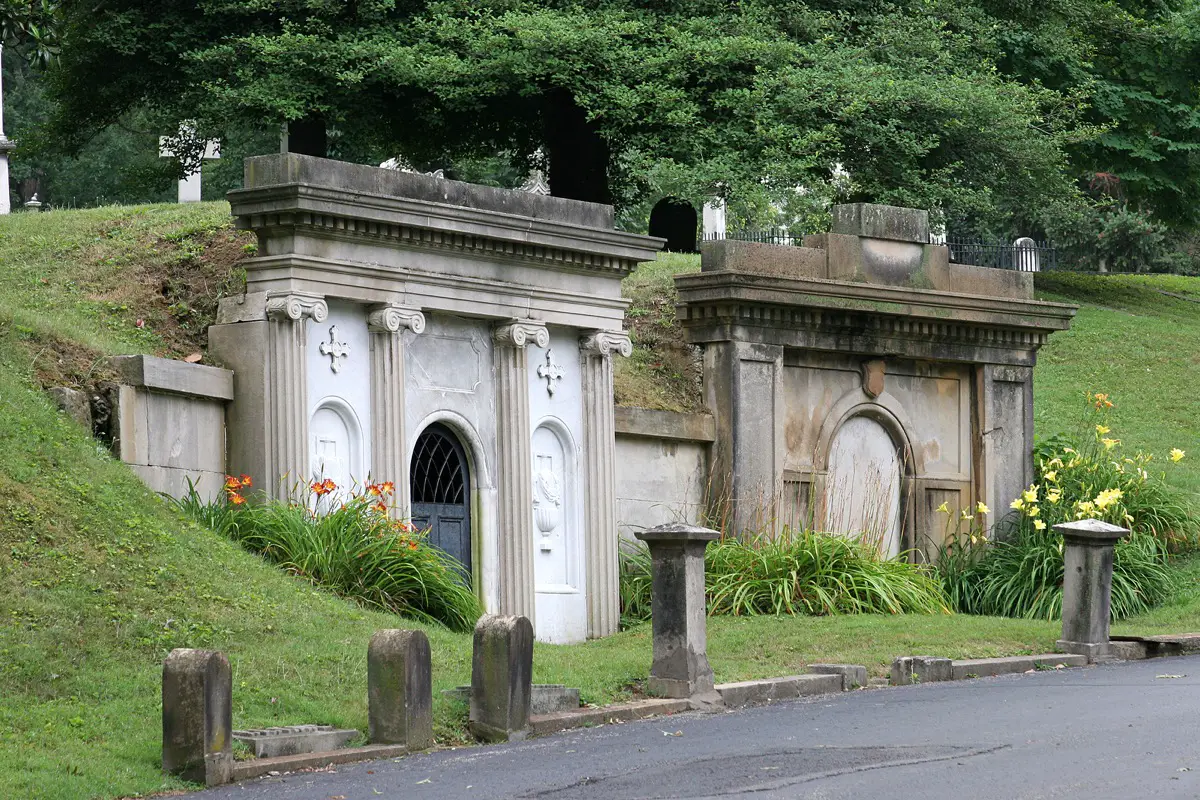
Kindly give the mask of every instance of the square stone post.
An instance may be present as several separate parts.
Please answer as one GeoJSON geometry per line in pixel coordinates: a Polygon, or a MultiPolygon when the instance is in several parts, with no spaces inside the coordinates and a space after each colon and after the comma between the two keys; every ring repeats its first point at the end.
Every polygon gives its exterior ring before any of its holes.
{"type": "Polygon", "coordinates": [[[499,528],[499,583],[500,613],[534,619],[535,605],[532,449],[528,370],[526,344],[533,342],[542,349],[549,345],[549,334],[545,325],[535,321],[523,320],[497,325],[493,330],[497,385],[497,469],[499,528]]]}
{"type": "Polygon", "coordinates": [[[178,775],[185,780],[205,783],[210,786],[226,783],[232,779],[232,690],[231,667],[225,655],[219,652],[189,649],[174,649],[164,661],[162,683],[162,718],[163,724],[162,759],[164,772],[178,775]]]}
{"type": "Polygon", "coordinates": [[[419,630],[384,630],[373,634],[368,647],[368,677],[369,741],[375,744],[404,744],[411,750],[427,749],[433,745],[431,662],[430,646],[426,634],[419,630]]]}
{"type": "Polygon", "coordinates": [[[1064,574],[1062,624],[1062,638],[1055,644],[1062,652],[1085,655],[1091,663],[1109,656],[1109,639],[1111,604],[1111,586],[1115,543],[1128,534],[1129,530],[1096,519],[1088,519],[1054,525],[1054,529],[1064,537],[1064,574]]]}
{"type": "Polygon", "coordinates": [[[522,740],[527,735],[532,691],[532,669],[534,634],[531,622],[526,617],[483,615],[474,629],[469,722],[469,728],[476,737],[488,741],[522,740]]]}
{"type": "Polygon", "coordinates": [[[623,331],[593,331],[580,338],[582,365],[582,391],[584,403],[584,485],[588,638],[599,638],[618,632],[620,618],[618,533],[616,513],[615,435],[612,355],[617,354],[627,357],[633,353],[629,335],[623,331]]]}
{"type": "Polygon", "coordinates": [[[268,295],[265,309],[268,322],[268,360],[266,382],[266,450],[267,480],[261,484],[271,497],[287,497],[294,486],[305,484],[309,479],[309,456],[307,394],[307,323],[309,319],[319,323],[328,318],[328,306],[322,297],[298,293],[268,295]]]}
{"type": "Polygon", "coordinates": [[[716,530],[674,523],[654,527],[634,535],[648,545],[652,561],[652,592],[653,662],[646,688],[652,693],[673,698],[688,698],[699,706],[719,704],[720,700],[714,689],[714,676],[706,656],[706,610],[704,556],[707,544],[721,536],[716,530]]]}
{"type": "Polygon", "coordinates": [[[394,515],[403,519],[411,514],[408,458],[404,419],[404,398],[405,388],[403,335],[407,329],[418,335],[425,329],[425,318],[420,310],[389,304],[372,308],[368,317],[368,329],[370,333],[371,437],[371,477],[374,482],[391,481],[396,485],[391,505],[394,515]]]}

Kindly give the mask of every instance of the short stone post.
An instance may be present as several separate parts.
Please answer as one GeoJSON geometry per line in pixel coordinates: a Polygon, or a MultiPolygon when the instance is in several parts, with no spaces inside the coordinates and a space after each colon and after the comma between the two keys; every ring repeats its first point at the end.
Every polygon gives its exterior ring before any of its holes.
{"type": "Polygon", "coordinates": [[[178,775],[184,779],[212,786],[228,783],[232,778],[232,681],[230,664],[225,655],[219,652],[189,649],[174,649],[164,661],[162,687],[163,723],[162,759],[164,772],[178,775]]]}
{"type": "Polygon", "coordinates": [[[485,615],[478,621],[474,631],[469,722],[469,728],[476,737],[486,741],[513,741],[525,738],[528,729],[532,688],[532,668],[534,635],[531,620],[522,616],[485,615]]]}
{"type": "Polygon", "coordinates": [[[696,706],[718,705],[721,699],[714,689],[714,676],[706,656],[706,608],[704,555],[707,544],[721,536],[716,530],[683,524],[666,524],[636,533],[636,537],[648,545],[652,562],[652,594],[653,660],[647,685],[648,692],[666,697],[691,699],[696,706]]]}
{"type": "Polygon", "coordinates": [[[1092,662],[1106,658],[1109,654],[1111,587],[1115,543],[1128,534],[1129,530],[1096,519],[1088,519],[1054,525],[1054,529],[1064,537],[1064,574],[1062,624],[1062,637],[1055,645],[1063,652],[1084,655],[1092,662]]]}
{"type": "Polygon", "coordinates": [[[375,744],[405,744],[409,750],[427,749],[433,745],[431,664],[430,646],[426,634],[419,630],[381,630],[372,635],[368,649],[368,679],[369,741],[375,744]]]}

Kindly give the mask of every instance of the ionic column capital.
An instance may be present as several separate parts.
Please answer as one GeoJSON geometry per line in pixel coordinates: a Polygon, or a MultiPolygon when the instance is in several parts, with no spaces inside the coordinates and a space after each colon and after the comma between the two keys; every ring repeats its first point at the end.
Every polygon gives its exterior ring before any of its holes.
{"type": "Polygon", "coordinates": [[[627,331],[616,331],[598,330],[588,332],[580,337],[580,350],[583,355],[605,357],[618,354],[624,357],[632,356],[632,343],[627,331]]]}
{"type": "Polygon", "coordinates": [[[500,323],[494,326],[492,334],[494,342],[499,345],[522,348],[531,342],[542,348],[547,347],[549,343],[549,333],[545,323],[531,320],[513,320],[505,323],[500,323]]]}
{"type": "Polygon", "coordinates": [[[368,318],[368,330],[374,333],[396,333],[407,329],[418,335],[424,331],[426,322],[423,312],[419,309],[393,304],[374,305],[370,308],[368,318]]]}
{"type": "Polygon", "coordinates": [[[328,306],[323,296],[297,292],[283,293],[268,293],[266,304],[266,315],[268,319],[299,321],[309,317],[318,323],[325,321],[328,316],[328,306]]]}

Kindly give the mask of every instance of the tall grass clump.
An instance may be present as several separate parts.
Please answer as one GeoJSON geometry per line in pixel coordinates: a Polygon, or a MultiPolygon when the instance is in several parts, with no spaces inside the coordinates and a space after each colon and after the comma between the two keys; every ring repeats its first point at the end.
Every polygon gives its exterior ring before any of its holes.
{"type": "Polygon", "coordinates": [[[338,487],[328,480],[312,484],[311,493],[291,502],[264,499],[247,503],[244,490],[251,485],[248,476],[227,479],[223,495],[215,501],[203,500],[192,485],[187,496],[176,502],[181,511],[198,522],[230,538],[291,573],[339,595],[366,605],[424,622],[439,623],[455,631],[470,631],[483,611],[480,603],[470,588],[464,570],[455,559],[426,541],[426,532],[417,531],[407,522],[389,519],[386,502],[392,490],[391,483],[369,484],[362,494],[352,493],[337,502],[338,487]]]}
{"type": "MultiPolygon", "coordinates": [[[[942,613],[949,607],[938,581],[923,567],[900,559],[881,558],[876,548],[857,539],[812,531],[786,528],[782,533],[724,537],[708,546],[705,559],[707,609],[710,615],[823,615],[845,613],[942,613]]],[[[651,617],[651,563],[646,547],[639,545],[622,553],[621,586],[622,615],[633,622],[651,617]]]]}
{"type": "MultiPolygon", "coordinates": [[[[1010,504],[1011,515],[999,524],[1006,536],[989,541],[975,519],[966,514],[938,547],[938,573],[947,595],[956,610],[966,613],[1025,618],[1056,619],[1062,616],[1063,542],[1052,526],[1077,519],[1099,519],[1128,528],[1132,533],[1115,546],[1112,586],[1112,618],[1121,619],[1144,612],[1166,601],[1177,587],[1169,563],[1169,552],[1196,548],[1196,525],[1191,507],[1166,482],[1164,472],[1153,472],[1154,455],[1139,452],[1126,456],[1107,419],[1113,404],[1106,394],[1089,394],[1081,435],[1052,437],[1039,445],[1035,454],[1036,481],[1010,504]],[[970,520],[967,531],[958,529],[962,522],[970,520]]],[[[1178,464],[1185,456],[1184,451],[1174,448],[1165,460],[1178,464]]]]}

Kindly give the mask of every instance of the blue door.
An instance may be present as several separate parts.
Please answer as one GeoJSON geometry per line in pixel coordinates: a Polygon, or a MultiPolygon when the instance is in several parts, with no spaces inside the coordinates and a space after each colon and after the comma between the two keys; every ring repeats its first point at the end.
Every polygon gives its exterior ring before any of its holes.
{"type": "Polygon", "coordinates": [[[420,530],[429,529],[429,542],[455,558],[463,565],[469,584],[472,567],[470,508],[470,485],[467,459],[459,440],[450,429],[435,422],[423,431],[416,443],[410,469],[410,483],[413,524],[420,530]]]}

